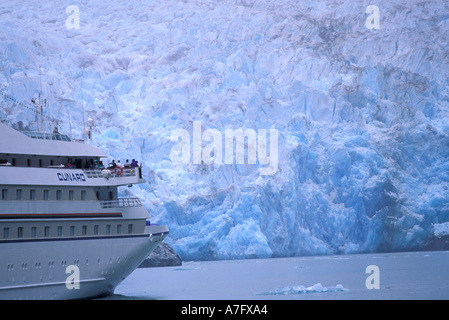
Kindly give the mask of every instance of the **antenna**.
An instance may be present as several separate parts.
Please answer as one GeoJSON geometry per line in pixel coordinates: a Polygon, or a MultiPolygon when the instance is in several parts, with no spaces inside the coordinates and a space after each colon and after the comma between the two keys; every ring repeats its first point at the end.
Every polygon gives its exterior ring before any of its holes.
{"type": "Polygon", "coordinates": [[[86,141],[86,125],[84,115],[84,90],[80,90],[82,91],[82,100],[81,104],[82,108],[82,113],[83,129],[83,140],[86,141]]]}
{"type": "MultiPolygon", "coordinates": [[[[43,114],[43,107],[49,107],[49,103],[48,103],[47,99],[42,99],[40,92],[37,98],[31,98],[32,106],[26,103],[20,102],[15,98],[11,95],[9,95],[3,92],[3,88],[0,87],[0,97],[4,98],[5,100],[27,109],[34,112],[38,114],[38,130],[43,133],[43,120],[48,121],[45,127],[51,126],[51,122],[55,124],[55,130],[59,130],[57,128],[62,121],[48,116],[43,114]]],[[[70,131],[71,129],[71,122],[70,124],[70,131]]],[[[69,121],[71,121],[70,119],[69,117],[69,121]]]]}
{"type": "Polygon", "coordinates": [[[90,141],[90,145],[92,145],[92,130],[94,126],[94,120],[91,118],[90,117],[87,121],[87,125],[89,129],[88,133],[88,137],[90,141]]]}
{"type": "Polygon", "coordinates": [[[70,110],[68,113],[69,125],[70,135],[70,139],[72,139],[72,130],[71,121],[70,110]]]}
{"type": "Polygon", "coordinates": [[[47,107],[48,106],[47,101],[47,99],[45,99],[41,100],[41,95],[39,92],[37,100],[36,98],[32,98],[31,101],[36,109],[37,110],[36,112],[38,115],[38,131],[42,132],[43,130],[43,107],[47,107]]]}

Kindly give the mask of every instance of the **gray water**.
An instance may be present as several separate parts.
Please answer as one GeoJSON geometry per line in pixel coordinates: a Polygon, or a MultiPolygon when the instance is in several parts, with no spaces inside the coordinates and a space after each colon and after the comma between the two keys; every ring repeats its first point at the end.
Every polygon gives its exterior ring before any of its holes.
{"type": "Polygon", "coordinates": [[[204,300],[227,300],[326,299],[449,299],[449,251],[416,252],[306,257],[225,261],[193,262],[186,262],[180,267],[173,267],[138,269],[119,285],[111,299],[150,299],[173,300],[183,299],[204,300]],[[378,267],[373,270],[370,266],[378,267]]]}

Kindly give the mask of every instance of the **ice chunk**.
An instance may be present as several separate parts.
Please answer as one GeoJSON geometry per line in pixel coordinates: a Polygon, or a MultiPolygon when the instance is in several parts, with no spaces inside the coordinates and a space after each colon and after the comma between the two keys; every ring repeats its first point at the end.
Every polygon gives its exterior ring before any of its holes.
{"type": "Polygon", "coordinates": [[[447,223],[443,223],[437,224],[438,223],[433,224],[434,234],[434,235],[438,237],[445,236],[449,235],[449,222],[445,222],[447,223]]]}
{"type": "Polygon", "coordinates": [[[345,288],[340,284],[333,287],[324,287],[321,283],[317,283],[309,287],[306,287],[301,285],[297,286],[289,286],[277,288],[273,291],[259,293],[256,295],[285,295],[306,294],[314,293],[337,292],[344,292],[349,290],[345,288]]]}

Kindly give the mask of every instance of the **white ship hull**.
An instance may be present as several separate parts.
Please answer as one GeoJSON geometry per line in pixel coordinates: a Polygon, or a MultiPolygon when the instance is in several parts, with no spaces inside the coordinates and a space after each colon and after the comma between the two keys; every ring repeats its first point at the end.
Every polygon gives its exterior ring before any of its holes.
{"type": "Polygon", "coordinates": [[[159,244],[168,232],[167,228],[160,226],[150,226],[145,235],[117,236],[105,237],[101,239],[97,237],[87,237],[76,239],[58,239],[48,240],[0,242],[1,260],[0,264],[2,268],[0,276],[0,299],[75,299],[104,296],[112,294],[116,286],[128,276],[159,244]],[[66,273],[72,265],[79,269],[79,282],[76,289],[74,285],[72,272],[66,273]]]}

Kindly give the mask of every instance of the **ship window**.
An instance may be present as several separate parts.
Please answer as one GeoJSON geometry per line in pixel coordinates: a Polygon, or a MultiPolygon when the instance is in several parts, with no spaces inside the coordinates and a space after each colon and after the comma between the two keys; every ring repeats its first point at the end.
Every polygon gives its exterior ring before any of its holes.
{"type": "Polygon", "coordinates": [[[30,190],[30,200],[35,200],[35,198],[36,190],[30,190]]]}
{"type": "Polygon", "coordinates": [[[8,239],[9,237],[9,229],[10,228],[6,227],[4,229],[4,235],[3,233],[4,239],[8,239]]]}
{"type": "Polygon", "coordinates": [[[18,200],[22,200],[22,189],[17,189],[16,192],[16,199],[18,200]]]}
{"type": "Polygon", "coordinates": [[[117,234],[121,234],[122,232],[122,226],[123,225],[119,224],[117,226],[117,234]]]}
{"type": "Polygon", "coordinates": [[[62,234],[63,228],[62,226],[58,226],[57,233],[58,237],[60,237],[64,234],[62,234]]]}
{"type": "Polygon", "coordinates": [[[133,233],[133,224],[128,224],[128,233],[131,234],[133,233]]]}
{"type": "Polygon", "coordinates": [[[81,192],[81,200],[84,200],[82,201],[86,200],[86,192],[87,191],[83,190],[81,192]]]}
{"type": "Polygon", "coordinates": [[[8,196],[8,189],[2,189],[2,200],[7,200],[8,196]]]}
{"type": "Polygon", "coordinates": [[[106,234],[108,234],[108,236],[111,232],[111,225],[106,225],[106,234]]]}
{"type": "Polygon", "coordinates": [[[98,235],[99,233],[99,225],[94,225],[94,235],[98,235]]]}
{"type": "Polygon", "coordinates": [[[37,235],[37,229],[36,227],[32,227],[31,230],[31,237],[35,238],[37,235]]]}
{"type": "Polygon", "coordinates": [[[69,192],[69,200],[74,200],[74,192],[75,191],[71,190],[69,192]]]}
{"type": "Polygon", "coordinates": [[[61,190],[57,190],[56,193],[56,200],[62,200],[62,191],[61,190]]]}
{"type": "Polygon", "coordinates": [[[18,231],[17,229],[18,232],[18,236],[17,234],[18,238],[22,238],[23,236],[23,227],[18,227],[18,231]]]}
{"type": "Polygon", "coordinates": [[[47,225],[44,229],[44,235],[45,237],[49,237],[50,235],[50,227],[48,226],[47,225]]]}
{"type": "Polygon", "coordinates": [[[39,167],[40,167],[44,166],[42,164],[42,159],[39,159],[39,167]]]}
{"type": "Polygon", "coordinates": [[[74,236],[75,234],[75,226],[70,226],[70,236],[74,236]]]}
{"type": "Polygon", "coordinates": [[[49,200],[49,190],[44,190],[43,193],[43,199],[45,200],[49,200]]]}
{"type": "Polygon", "coordinates": [[[27,159],[27,166],[30,167],[31,167],[31,159],[27,159]]]}
{"type": "Polygon", "coordinates": [[[83,236],[87,235],[87,226],[85,225],[83,226],[82,227],[82,234],[83,236]]]}

